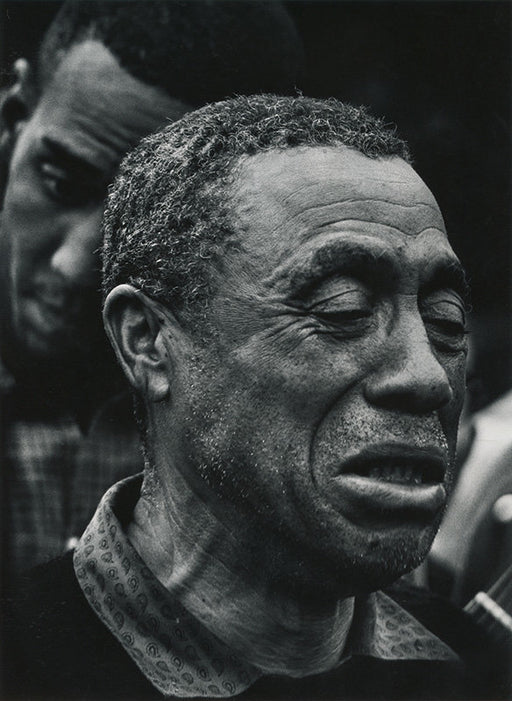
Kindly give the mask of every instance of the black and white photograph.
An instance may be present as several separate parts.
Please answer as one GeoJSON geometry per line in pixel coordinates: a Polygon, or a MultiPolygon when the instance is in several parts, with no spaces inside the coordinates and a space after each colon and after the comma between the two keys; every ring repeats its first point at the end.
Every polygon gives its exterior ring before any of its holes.
{"type": "Polygon", "coordinates": [[[512,700],[512,3],[508,0],[0,0],[0,701],[125,701],[225,699],[256,701],[493,701],[512,700]]]}

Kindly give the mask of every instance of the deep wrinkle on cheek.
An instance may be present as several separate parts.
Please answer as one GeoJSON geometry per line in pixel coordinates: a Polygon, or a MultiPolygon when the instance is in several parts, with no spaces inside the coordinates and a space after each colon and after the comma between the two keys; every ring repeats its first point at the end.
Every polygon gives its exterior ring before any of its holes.
{"type": "Polygon", "coordinates": [[[238,348],[241,353],[251,353],[254,357],[258,357],[258,363],[268,371],[274,365],[277,372],[280,365],[286,368],[287,373],[291,366],[301,366],[304,361],[300,350],[304,343],[317,334],[318,330],[315,324],[306,316],[296,311],[292,312],[287,310],[274,316],[271,323],[262,324],[258,330],[245,340],[238,348]]]}

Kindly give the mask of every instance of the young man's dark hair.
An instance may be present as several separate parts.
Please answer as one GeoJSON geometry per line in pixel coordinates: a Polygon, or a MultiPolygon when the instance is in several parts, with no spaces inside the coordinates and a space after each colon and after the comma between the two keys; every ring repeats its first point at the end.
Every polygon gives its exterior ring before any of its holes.
{"type": "Polygon", "coordinates": [[[280,2],[261,2],[253,0],[178,0],[172,3],[167,0],[133,1],[76,0],[64,4],[44,37],[38,57],[38,73],[42,86],[50,80],[63,57],[71,47],[87,39],[96,39],[112,52],[122,68],[143,82],[160,87],[171,96],[195,107],[235,93],[250,94],[265,91],[280,94],[290,93],[298,82],[301,59],[301,47],[293,22],[280,2]]]}
{"type": "Polygon", "coordinates": [[[51,80],[59,64],[72,47],[88,39],[95,39],[109,49],[122,68],[145,83],[159,87],[174,98],[194,107],[235,94],[251,94],[261,92],[291,94],[299,82],[303,58],[302,46],[293,22],[281,3],[276,1],[237,0],[116,0],[111,2],[102,0],[67,0],[60,8],[43,37],[30,84],[24,86],[18,85],[20,75],[17,69],[17,85],[1,102],[0,124],[4,130],[0,152],[0,195],[3,196],[4,184],[13,139],[8,134],[19,120],[31,112],[34,100],[51,80]]]}

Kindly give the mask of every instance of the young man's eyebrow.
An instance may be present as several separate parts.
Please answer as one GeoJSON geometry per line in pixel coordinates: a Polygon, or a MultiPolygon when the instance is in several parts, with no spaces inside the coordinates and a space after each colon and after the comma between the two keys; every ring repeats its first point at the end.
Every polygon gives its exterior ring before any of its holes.
{"type": "Polygon", "coordinates": [[[42,138],[43,145],[68,169],[82,173],[86,176],[106,178],[103,170],[95,164],[92,163],[82,156],[77,154],[61,143],[48,136],[42,138]]]}

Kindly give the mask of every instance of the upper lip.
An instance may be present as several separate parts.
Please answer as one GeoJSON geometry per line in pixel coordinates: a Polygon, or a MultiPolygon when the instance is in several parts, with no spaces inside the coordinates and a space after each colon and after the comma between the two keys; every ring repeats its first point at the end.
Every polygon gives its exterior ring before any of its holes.
{"type": "Polygon", "coordinates": [[[444,481],[448,461],[446,452],[437,446],[412,446],[408,444],[387,443],[366,446],[355,454],[346,458],[341,466],[340,474],[353,474],[366,475],[373,466],[383,467],[387,465],[401,465],[420,471],[424,482],[436,483],[444,481]]]}

